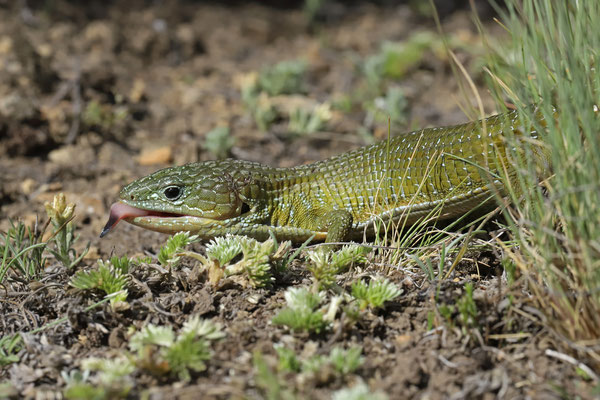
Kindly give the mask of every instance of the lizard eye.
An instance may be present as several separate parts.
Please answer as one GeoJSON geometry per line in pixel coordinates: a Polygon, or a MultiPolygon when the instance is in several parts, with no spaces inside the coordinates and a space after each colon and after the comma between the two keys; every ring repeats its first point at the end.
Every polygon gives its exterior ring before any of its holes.
{"type": "Polygon", "coordinates": [[[164,190],[164,194],[167,199],[170,200],[177,200],[181,195],[182,191],[180,187],[176,186],[169,186],[164,190]]]}

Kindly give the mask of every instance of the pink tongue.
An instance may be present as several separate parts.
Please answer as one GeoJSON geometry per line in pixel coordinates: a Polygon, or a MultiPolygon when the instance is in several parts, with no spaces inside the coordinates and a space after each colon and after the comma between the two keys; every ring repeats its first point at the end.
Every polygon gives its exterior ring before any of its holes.
{"type": "Polygon", "coordinates": [[[142,216],[155,215],[150,211],[144,210],[130,206],[120,202],[116,202],[111,206],[109,218],[107,222],[100,235],[100,238],[104,237],[120,220],[131,217],[138,217],[142,216]]]}

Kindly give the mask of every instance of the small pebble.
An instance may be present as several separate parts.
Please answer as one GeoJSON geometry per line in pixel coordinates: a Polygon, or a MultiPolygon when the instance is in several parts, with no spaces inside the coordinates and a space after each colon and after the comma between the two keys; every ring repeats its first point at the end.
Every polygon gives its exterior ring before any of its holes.
{"type": "Polygon", "coordinates": [[[170,146],[164,146],[157,148],[143,149],[140,155],[136,158],[138,163],[143,166],[159,164],[166,164],[172,161],[172,150],[170,146]]]}
{"type": "Polygon", "coordinates": [[[22,193],[26,195],[30,195],[36,188],[37,186],[37,182],[33,179],[30,178],[26,178],[20,185],[22,193]]]}

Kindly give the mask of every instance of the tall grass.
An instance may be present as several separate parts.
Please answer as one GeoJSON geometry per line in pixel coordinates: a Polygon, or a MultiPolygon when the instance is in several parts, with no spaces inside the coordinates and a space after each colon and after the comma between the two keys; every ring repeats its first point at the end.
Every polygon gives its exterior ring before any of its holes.
{"type": "Polygon", "coordinates": [[[527,149],[519,153],[517,184],[512,198],[514,206],[508,213],[509,228],[519,247],[507,249],[509,256],[527,280],[535,306],[544,314],[546,325],[570,347],[596,367],[600,367],[600,117],[598,113],[600,101],[600,31],[600,2],[583,0],[560,1],[550,0],[506,0],[506,8],[500,9],[500,19],[512,39],[512,45],[505,43],[491,63],[489,74],[498,99],[507,99],[519,108],[524,124],[544,133],[540,139],[547,145],[552,174],[542,185],[538,185],[540,175],[527,149]],[[545,122],[541,121],[531,105],[535,103],[545,122]]]}

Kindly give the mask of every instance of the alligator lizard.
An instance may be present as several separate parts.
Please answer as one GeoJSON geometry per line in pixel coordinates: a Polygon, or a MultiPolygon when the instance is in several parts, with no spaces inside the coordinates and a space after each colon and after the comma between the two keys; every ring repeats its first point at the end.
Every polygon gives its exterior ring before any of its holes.
{"type": "MultiPolygon", "coordinates": [[[[514,166],[509,162],[507,132],[525,135],[514,110],[482,120],[449,127],[425,129],[404,134],[388,140],[311,164],[288,168],[275,168],[252,162],[229,159],[196,163],[163,169],[133,182],[121,189],[118,202],[112,205],[109,219],[100,237],[108,233],[121,219],[144,228],[167,233],[190,231],[205,239],[228,234],[246,235],[261,240],[268,238],[271,231],[278,239],[299,242],[312,238],[332,242],[345,241],[373,231],[377,221],[393,221],[409,225],[437,211],[437,219],[456,218],[479,206],[488,208],[494,205],[494,194],[507,195],[501,175],[514,179],[514,166]]],[[[536,138],[537,132],[531,128],[525,136],[536,138]]],[[[545,156],[539,151],[539,159],[545,164],[545,156]]]]}

